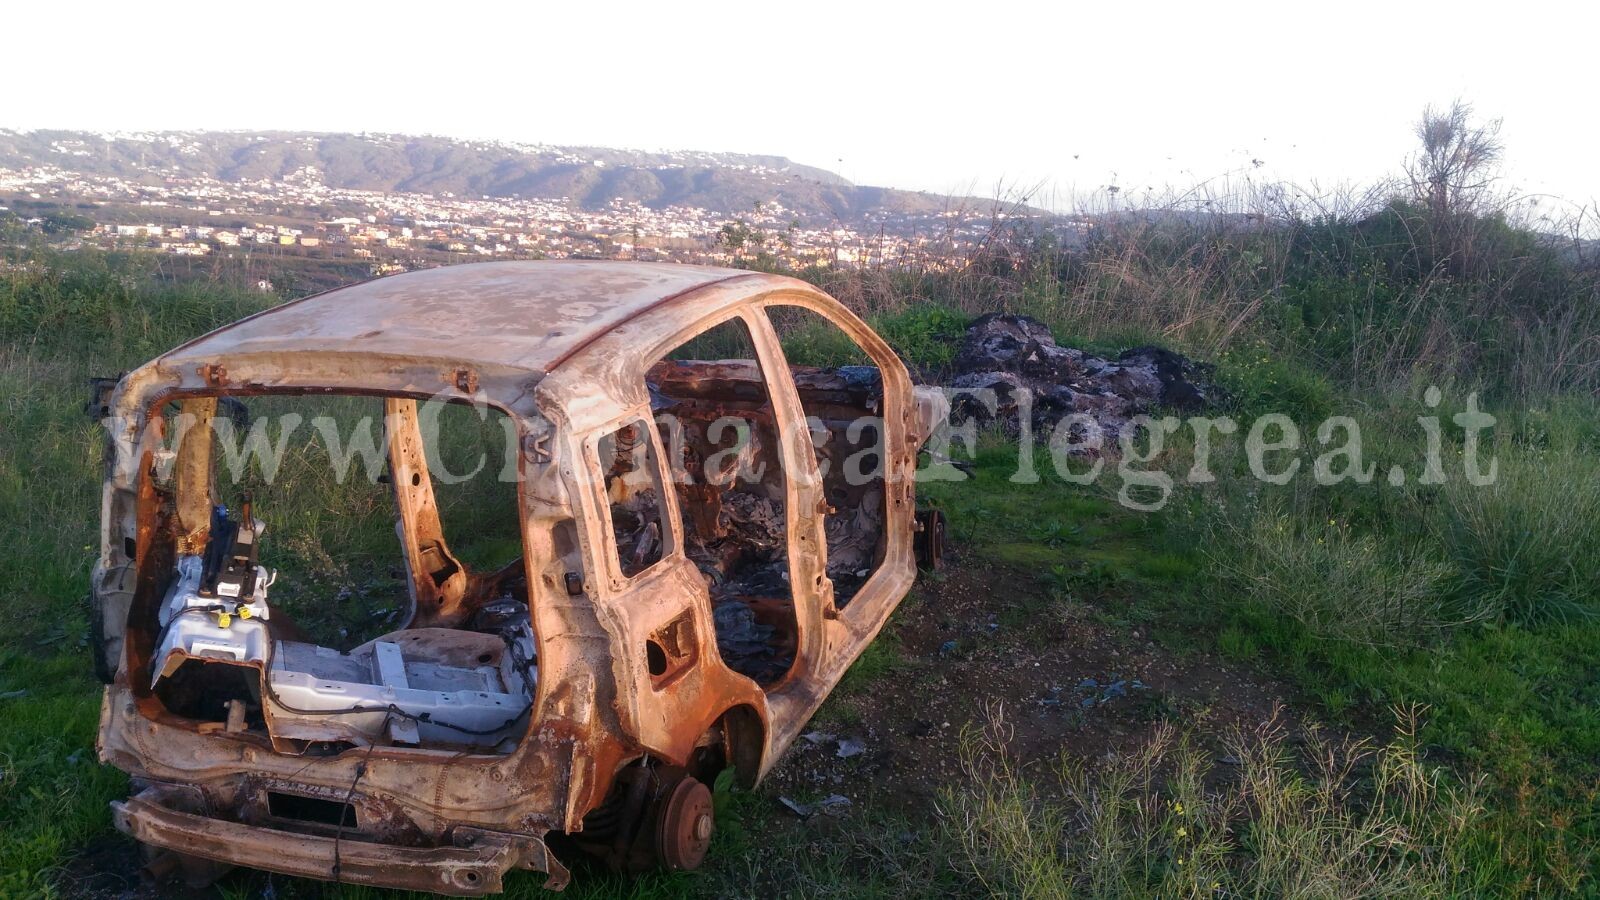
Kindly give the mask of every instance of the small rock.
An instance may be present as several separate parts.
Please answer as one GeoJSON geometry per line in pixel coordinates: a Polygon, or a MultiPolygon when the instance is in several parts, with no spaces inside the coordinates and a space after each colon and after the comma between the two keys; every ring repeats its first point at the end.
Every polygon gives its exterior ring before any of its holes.
{"type": "Polygon", "coordinates": [[[861,741],[847,738],[839,741],[836,753],[837,757],[843,759],[850,758],[859,755],[865,751],[865,745],[861,741]]]}

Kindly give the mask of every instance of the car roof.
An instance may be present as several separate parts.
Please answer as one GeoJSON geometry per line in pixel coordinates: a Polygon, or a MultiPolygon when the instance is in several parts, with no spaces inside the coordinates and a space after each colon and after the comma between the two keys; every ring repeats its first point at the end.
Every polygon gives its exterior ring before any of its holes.
{"type": "Polygon", "coordinates": [[[261,312],[202,336],[163,355],[158,362],[175,367],[192,361],[265,355],[333,353],[394,359],[437,360],[489,364],[530,372],[547,373],[612,329],[710,285],[742,278],[759,282],[791,280],[743,270],[659,263],[573,260],[489,262],[418,270],[319,293],[261,312]]]}

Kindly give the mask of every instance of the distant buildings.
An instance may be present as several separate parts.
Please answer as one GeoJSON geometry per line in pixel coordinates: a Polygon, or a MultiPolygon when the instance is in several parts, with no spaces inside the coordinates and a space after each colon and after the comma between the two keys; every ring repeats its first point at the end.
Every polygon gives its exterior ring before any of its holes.
{"type": "Polygon", "coordinates": [[[494,198],[349,190],[328,187],[314,168],[304,168],[281,180],[227,182],[166,172],[159,183],[69,172],[51,164],[16,170],[0,169],[0,201],[8,194],[66,204],[96,203],[95,209],[82,211],[100,224],[84,240],[106,246],[192,256],[238,252],[278,252],[370,261],[374,270],[446,262],[453,258],[604,257],[685,262],[729,262],[761,254],[791,266],[959,264],[1007,215],[954,210],[925,214],[872,212],[856,225],[803,223],[779,202],[761,203],[747,215],[727,216],[688,206],[654,208],[615,199],[601,209],[586,209],[567,198],[494,198]],[[727,225],[746,238],[736,246],[723,235],[727,225]]]}

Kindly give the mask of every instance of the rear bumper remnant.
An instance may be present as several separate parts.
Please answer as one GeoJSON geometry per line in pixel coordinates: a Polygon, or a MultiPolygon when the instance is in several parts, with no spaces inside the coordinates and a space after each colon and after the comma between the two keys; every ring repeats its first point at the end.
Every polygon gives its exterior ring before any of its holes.
{"type": "Polygon", "coordinates": [[[458,826],[453,832],[455,846],[409,847],[376,843],[353,836],[333,837],[303,834],[227,821],[173,808],[171,790],[155,784],[125,801],[112,803],[114,824],[120,831],[145,844],[218,861],[290,875],[389,888],[428,891],[455,896],[480,896],[501,892],[504,873],[517,867],[548,873],[547,889],[562,890],[570,876],[539,837],[494,832],[458,826]]]}

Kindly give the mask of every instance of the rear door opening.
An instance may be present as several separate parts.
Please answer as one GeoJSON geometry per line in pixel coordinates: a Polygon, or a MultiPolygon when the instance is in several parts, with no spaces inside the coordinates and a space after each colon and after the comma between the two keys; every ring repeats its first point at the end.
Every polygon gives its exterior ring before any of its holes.
{"type": "Polygon", "coordinates": [[[718,650],[727,666],[766,687],[780,682],[796,662],[799,631],[789,560],[788,473],[782,457],[783,426],[773,405],[771,384],[763,370],[746,322],[736,317],[711,327],[666,354],[647,370],[647,387],[679,501],[686,556],[696,564],[709,590],[718,650]]]}

